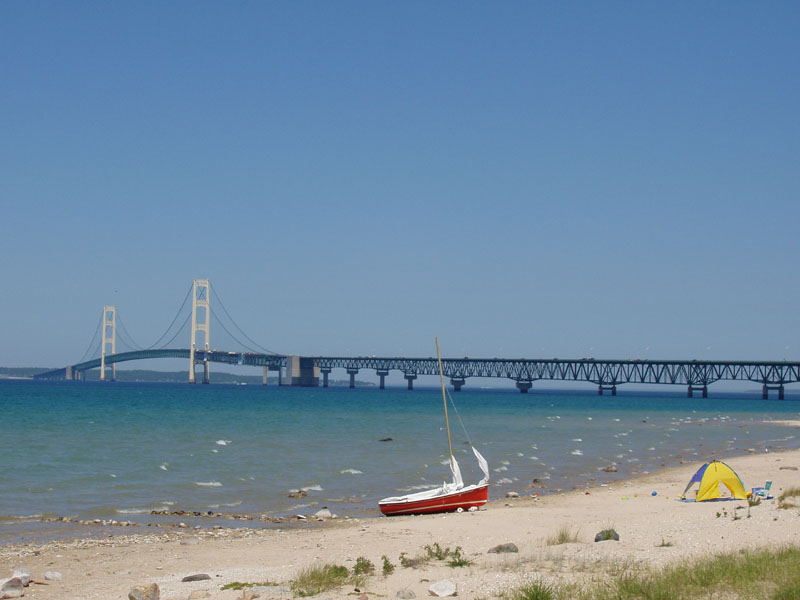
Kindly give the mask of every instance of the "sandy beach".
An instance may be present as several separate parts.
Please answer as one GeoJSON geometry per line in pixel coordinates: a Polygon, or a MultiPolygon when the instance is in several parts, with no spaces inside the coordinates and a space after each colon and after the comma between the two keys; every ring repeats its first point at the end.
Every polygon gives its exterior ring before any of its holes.
{"type": "Polygon", "coordinates": [[[755,547],[800,543],[800,508],[779,509],[777,497],[787,488],[800,486],[800,450],[781,453],[765,453],[725,459],[739,474],[747,490],[771,480],[773,498],[749,509],[747,501],[689,503],[676,500],[700,463],[692,463],[618,484],[535,498],[528,489],[519,489],[520,498],[496,501],[473,513],[366,519],[339,518],[310,524],[300,529],[262,530],[172,530],[151,535],[117,536],[101,540],[58,541],[39,546],[21,545],[0,547],[0,577],[10,577],[12,566],[29,569],[35,582],[25,589],[25,598],[50,599],[125,599],[133,586],[157,583],[162,599],[206,598],[223,600],[246,597],[242,590],[220,590],[228,582],[268,582],[272,584],[247,589],[263,598],[291,598],[290,581],[301,568],[327,562],[352,567],[359,556],[374,562],[377,571],[357,593],[350,585],[321,594],[322,599],[359,596],[395,598],[401,590],[410,590],[417,597],[427,597],[429,585],[445,578],[456,584],[459,598],[489,598],[531,579],[541,578],[551,582],[580,580],[616,567],[640,565],[659,566],[683,558],[755,547]],[[453,548],[460,546],[472,565],[454,568],[433,560],[414,568],[399,565],[401,552],[410,557],[425,555],[424,546],[433,544],[453,548]],[[548,546],[547,539],[566,526],[578,535],[579,542],[548,546]],[[593,542],[596,532],[612,527],[620,534],[620,541],[593,542]],[[489,548],[508,542],[517,545],[519,553],[488,553],[489,548]],[[386,556],[397,568],[388,577],[381,574],[382,556],[386,556]],[[182,583],[185,576],[206,573],[211,579],[182,583]],[[60,572],[61,579],[45,581],[45,572],[60,572]]]}

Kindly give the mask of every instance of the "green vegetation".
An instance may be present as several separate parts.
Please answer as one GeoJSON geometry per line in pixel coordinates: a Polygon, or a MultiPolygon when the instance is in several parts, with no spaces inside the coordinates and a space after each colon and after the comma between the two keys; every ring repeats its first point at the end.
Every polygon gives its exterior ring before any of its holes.
{"type": "Polygon", "coordinates": [[[350,574],[347,568],[343,566],[328,564],[324,564],[319,566],[312,566],[301,570],[291,582],[291,589],[294,594],[301,597],[313,596],[321,593],[344,585],[350,579],[350,574]]]}
{"type": "Polygon", "coordinates": [[[578,542],[580,531],[578,530],[573,532],[571,527],[564,525],[554,535],[547,538],[546,543],[550,546],[578,542]]]}
{"type": "Polygon", "coordinates": [[[502,598],[505,600],[553,600],[557,598],[556,591],[554,587],[538,580],[513,589],[510,593],[503,594],[502,598]]]}
{"type": "Polygon", "coordinates": [[[370,575],[374,573],[375,567],[373,563],[368,559],[362,556],[356,559],[356,563],[353,569],[353,575],[370,575]]]}
{"type": "Polygon", "coordinates": [[[238,591],[247,588],[257,587],[278,586],[279,584],[272,582],[240,582],[236,581],[223,585],[220,589],[224,591],[230,589],[238,591]]]}
{"type": "Polygon", "coordinates": [[[447,561],[446,564],[452,568],[467,566],[473,563],[463,554],[463,549],[459,546],[454,549],[447,547],[443,547],[437,542],[432,545],[427,545],[423,548],[425,552],[424,556],[417,556],[410,559],[405,552],[400,554],[399,561],[402,567],[407,568],[416,568],[431,561],[447,561]]]}
{"type": "Polygon", "coordinates": [[[657,547],[672,547],[674,544],[670,541],[665,541],[662,537],[661,543],[656,546],[657,547]]]}
{"type": "Polygon", "coordinates": [[[540,581],[510,590],[502,596],[507,600],[565,599],[594,600],[664,600],[678,598],[746,598],[754,600],[782,600],[795,599],[800,596],[800,572],[796,569],[800,561],[800,546],[788,546],[777,549],[745,550],[692,561],[684,561],[660,570],[638,570],[625,569],[618,573],[611,573],[609,581],[601,582],[595,576],[588,585],[569,584],[549,586],[540,581]]]}
{"type": "Polygon", "coordinates": [[[382,573],[384,577],[385,577],[393,573],[395,569],[395,565],[391,563],[387,556],[383,555],[381,558],[383,562],[382,569],[382,573]]]}

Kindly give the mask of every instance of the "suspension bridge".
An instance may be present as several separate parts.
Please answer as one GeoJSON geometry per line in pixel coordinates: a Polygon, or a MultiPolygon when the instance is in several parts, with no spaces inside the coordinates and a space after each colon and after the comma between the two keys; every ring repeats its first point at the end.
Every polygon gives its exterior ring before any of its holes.
{"type": "MultiPolygon", "coordinates": [[[[84,380],[87,370],[100,368],[100,380],[115,380],[117,363],[140,360],[163,359],[189,359],[188,382],[196,383],[196,368],[203,367],[202,383],[210,383],[210,363],[259,367],[263,369],[262,383],[267,385],[269,371],[277,371],[279,385],[328,387],[330,373],[335,369],[342,369],[348,374],[350,388],[355,387],[355,376],[362,370],[375,371],[381,389],[385,389],[385,378],[393,371],[401,372],[410,391],[419,375],[439,375],[438,361],[434,357],[414,358],[295,356],[273,352],[258,344],[239,327],[208,280],[195,279],[171,323],[160,337],[149,347],[138,346],[126,328],[115,306],[104,306],[94,335],[83,357],[77,363],[35,375],[34,379],[84,380]],[[210,338],[212,320],[244,351],[227,351],[211,349],[210,338]],[[189,348],[177,348],[173,345],[180,335],[189,333],[189,348]],[[118,339],[129,350],[117,352],[118,339]],[[219,314],[212,306],[212,301],[222,309],[219,314]]],[[[746,381],[761,384],[762,398],[767,399],[771,391],[784,400],[785,385],[800,381],[800,362],[780,361],[639,360],[565,359],[478,359],[464,358],[442,358],[443,372],[455,391],[460,391],[469,378],[501,378],[514,381],[520,392],[527,393],[538,380],[585,382],[596,385],[599,396],[607,392],[616,396],[618,386],[628,383],[685,386],[689,398],[696,393],[706,399],[709,385],[719,381],[746,381]]]]}

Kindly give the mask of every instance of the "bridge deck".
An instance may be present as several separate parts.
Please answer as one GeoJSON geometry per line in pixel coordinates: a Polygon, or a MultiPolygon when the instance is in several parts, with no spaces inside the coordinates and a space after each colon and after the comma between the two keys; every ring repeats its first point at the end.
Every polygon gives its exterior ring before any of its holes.
{"type": "MultiPolygon", "coordinates": [[[[800,362],[774,361],[630,360],[578,359],[475,359],[466,357],[458,359],[450,358],[442,359],[444,374],[453,381],[462,381],[472,377],[505,378],[526,385],[538,380],[579,381],[593,383],[602,387],[611,387],[627,383],[683,385],[702,389],[719,380],[758,382],[765,386],[779,386],[800,381],[800,362]]],[[[424,375],[438,375],[438,364],[436,358],[336,357],[312,357],[315,364],[325,374],[334,369],[344,369],[352,373],[363,369],[376,371],[379,375],[398,370],[407,376],[424,375]]],[[[266,367],[275,370],[286,366],[287,356],[281,355],[217,351],[197,351],[195,360],[229,364],[266,367]]],[[[105,356],[106,365],[135,360],[166,358],[189,358],[190,351],[186,349],[161,349],[121,353],[105,356]]],[[[68,372],[77,373],[100,367],[100,360],[96,359],[36,375],[34,379],[65,379],[68,372]]]]}

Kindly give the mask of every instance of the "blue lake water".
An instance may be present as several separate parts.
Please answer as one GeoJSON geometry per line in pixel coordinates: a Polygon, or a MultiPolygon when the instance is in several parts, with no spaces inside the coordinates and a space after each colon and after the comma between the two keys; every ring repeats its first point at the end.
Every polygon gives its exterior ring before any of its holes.
{"type": "MultiPolygon", "coordinates": [[[[312,513],[324,505],[340,515],[377,516],[377,499],[438,484],[449,478],[446,435],[439,389],[316,389],[214,385],[0,381],[0,541],[35,528],[41,515],[151,522],[151,509],[198,511],[281,516],[312,513]],[[289,492],[303,488],[309,492],[305,498],[289,498],[289,492]]],[[[796,430],[764,421],[800,418],[800,401],[761,400],[758,395],[713,393],[710,399],[688,399],[675,394],[638,394],[626,391],[615,397],[582,392],[536,392],[524,395],[512,390],[470,390],[454,394],[457,408],[473,442],[489,462],[492,479],[490,498],[503,497],[507,491],[545,494],[614,480],[687,462],[700,464],[711,458],[800,447],[796,430]],[[616,474],[600,470],[614,464],[616,474]]],[[[467,484],[481,477],[456,415],[451,412],[452,443],[467,484]]],[[[269,524],[247,521],[241,525],[256,526],[269,524]]]]}

